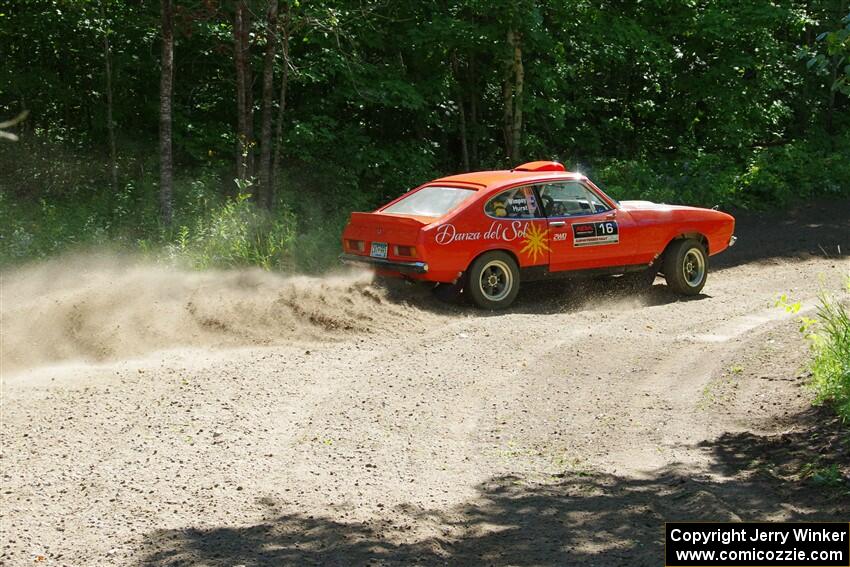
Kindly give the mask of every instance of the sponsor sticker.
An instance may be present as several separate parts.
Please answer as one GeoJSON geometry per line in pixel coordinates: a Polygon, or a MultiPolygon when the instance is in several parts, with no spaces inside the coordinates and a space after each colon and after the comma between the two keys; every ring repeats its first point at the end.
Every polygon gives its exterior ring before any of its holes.
{"type": "Polygon", "coordinates": [[[575,247],[593,246],[600,245],[614,244],[619,242],[619,234],[618,223],[615,221],[601,221],[597,222],[577,223],[572,225],[574,238],[573,241],[575,247]]]}

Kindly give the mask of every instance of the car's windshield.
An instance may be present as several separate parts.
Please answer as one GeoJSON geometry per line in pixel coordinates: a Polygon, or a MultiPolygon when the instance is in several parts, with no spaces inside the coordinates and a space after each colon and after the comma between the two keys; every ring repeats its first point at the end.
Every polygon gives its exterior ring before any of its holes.
{"type": "Polygon", "coordinates": [[[474,190],[451,187],[431,186],[418,190],[381,211],[385,213],[403,214],[432,217],[442,217],[455,208],[476,192],[474,190]]]}

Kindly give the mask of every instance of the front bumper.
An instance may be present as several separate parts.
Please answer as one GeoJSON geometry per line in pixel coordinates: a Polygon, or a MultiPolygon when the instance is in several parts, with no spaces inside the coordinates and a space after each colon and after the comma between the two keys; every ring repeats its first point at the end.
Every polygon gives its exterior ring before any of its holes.
{"type": "Polygon", "coordinates": [[[341,254],[340,261],[347,264],[360,265],[365,265],[377,269],[393,271],[404,273],[424,274],[428,272],[428,264],[424,262],[408,262],[369,257],[351,254],[341,254]]]}

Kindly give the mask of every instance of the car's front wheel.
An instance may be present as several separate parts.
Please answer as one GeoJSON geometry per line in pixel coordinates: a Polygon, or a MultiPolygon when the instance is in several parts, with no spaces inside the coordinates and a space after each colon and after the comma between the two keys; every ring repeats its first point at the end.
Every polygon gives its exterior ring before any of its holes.
{"type": "Polygon", "coordinates": [[[704,246],[699,242],[693,239],[683,239],[674,241],[665,253],[663,264],[663,271],[668,286],[675,292],[686,295],[698,295],[706,283],[708,271],[708,256],[704,246]]]}
{"type": "Polygon", "coordinates": [[[519,290],[519,270],[516,262],[509,254],[499,251],[491,251],[480,256],[471,265],[467,275],[469,283],[465,287],[474,303],[481,308],[492,310],[505,309],[514,302],[519,290]]]}

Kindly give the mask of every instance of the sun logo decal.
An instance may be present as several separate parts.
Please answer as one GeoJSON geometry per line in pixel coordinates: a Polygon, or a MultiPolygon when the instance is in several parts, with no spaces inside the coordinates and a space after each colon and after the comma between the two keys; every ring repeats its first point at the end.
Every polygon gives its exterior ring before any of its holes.
{"type": "Polygon", "coordinates": [[[545,253],[549,251],[548,240],[548,229],[543,229],[534,224],[530,224],[527,230],[523,241],[524,245],[521,250],[521,253],[528,254],[533,264],[537,262],[538,256],[545,257],[545,253]]]}

